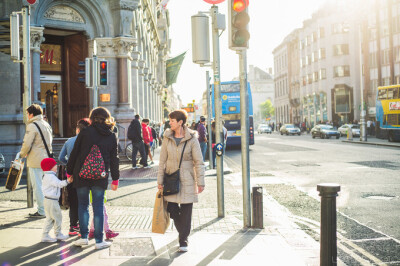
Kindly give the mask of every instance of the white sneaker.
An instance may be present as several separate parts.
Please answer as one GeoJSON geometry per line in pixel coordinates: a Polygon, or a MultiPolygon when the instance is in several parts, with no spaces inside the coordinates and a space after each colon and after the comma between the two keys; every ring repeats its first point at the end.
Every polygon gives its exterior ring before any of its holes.
{"type": "Polygon", "coordinates": [[[61,233],[57,235],[56,238],[58,240],[63,241],[68,239],[70,237],[67,235],[65,235],[61,233]]]}
{"type": "Polygon", "coordinates": [[[95,249],[99,249],[97,250],[102,249],[108,248],[110,247],[112,243],[110,242],[102,241],[104,242],[98,243],[95,244],[95,249]]]}
{"type": "Polygon", "coordinates": [[[179,250],[177,251],[184,253],[182,252],[187,252],[188,251],[188,247],[179,247],[179,250]]]}
{"type": "Polygon", "coordinates": [[[147,166],[143,167],[147,169],[152,168],[152,166],[148,165],[147,166]]]}
{"type": "Polygon", "coordinates": [[[88,241],[89,242],[87,238],[86,239],[82,238],[74,242],[74,245],[77,246],[83,246],[88,245],[88,241]]]}
{"type": "Polygon", "coordinates": [[[58,241],[57,240],[56,238],[53,238],[48,235],[43,237],[42,236],[41,242],[53,243],[58,241]]]}
{"type": "Polygon", "coordinates": [[[130,168],[134,170],[140,168],[136,166],[137,167],[132,167],[130,168]]]}

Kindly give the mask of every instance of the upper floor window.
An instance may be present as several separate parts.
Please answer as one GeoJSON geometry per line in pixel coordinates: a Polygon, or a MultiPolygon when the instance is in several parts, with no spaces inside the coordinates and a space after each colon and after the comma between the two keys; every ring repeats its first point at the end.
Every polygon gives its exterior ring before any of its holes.
{"type": "Polygon", "coordinates": [[[319,51],[319,60],[327,58],[326,57],[326,52],[325,48],[320,48],[319,51]]]}
{"type": "Polygon", "coordinates": [[[334,69],[334,77],[341,77],[350,76],[350,69],[348,65],[343,65],[345,66],[335,66],[334,69]]]}
{"type": "Polygon", "coordinates": [[[318,37],[320,38],[324,38],[325,36],[325,32],[324,28],[320,27],[322,28],[319,28],[318,33],[318,37]]]}
{"type": "Polygon", "coordinates": [[[349,48],[348,44],[338,44],[333,46],[333,54],[336,56],[344,55],[348,55],[349,53],[349,48]]]}
{"type": "Polygon", "coordinates": [[[321,80],[326,79],[326,69],[324,68],[322,69],[320,69],[319,72],[319,79],[321,80]]]}
{"type": "Polygon", "coordinates": [[[332,33],[334,34],[347,33],[349,30],[349,28],[347,24],[345,23],[336,23],[332,25],[332,33]]]}

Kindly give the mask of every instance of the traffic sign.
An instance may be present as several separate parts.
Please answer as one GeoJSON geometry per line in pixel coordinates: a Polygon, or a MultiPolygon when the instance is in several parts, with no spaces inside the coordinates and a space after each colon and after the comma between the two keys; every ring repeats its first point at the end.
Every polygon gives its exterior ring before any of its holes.
{"type": "Polygon", "coordinates": [[[32,5],[36,3],[36,0],[27,0],[28,3],[32,5]]]}
{"type": "Polygon", "coordinates": [[[223,2],[226,0],[203,0],[206,2],[210,4],[218,4],[223,2]]]}
{"type": "Polygon", "coordinates": [[[221,143],[217,143],[215,147],[216,147],[216,155],[218,156],[222,156],[223,152],[223,144],[221,143]]]}

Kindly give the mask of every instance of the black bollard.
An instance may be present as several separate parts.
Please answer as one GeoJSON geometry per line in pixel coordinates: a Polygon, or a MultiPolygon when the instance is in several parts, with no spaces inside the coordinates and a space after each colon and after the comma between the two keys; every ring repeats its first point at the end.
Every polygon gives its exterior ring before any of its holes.
{"type": "Polygon", "coordinates": [[[252,227],[255,228],[263,229],[263,188],[261,187],[253,187],[252,190],[252,198],[253,212],[252,223],[253,221],[252,227]]]}
{"type": "Polygon", "coordinates": [[[321,184],[317,185],[317,189],[320,193],[319,196],[321,196],[321,216],[320,239],[320,265],[323,266],[337,265],[337,238],[336,231],[337,227],[336,204],[336,198],[340,189],[340,185],[336,184],[328,184],[321,184]]]}

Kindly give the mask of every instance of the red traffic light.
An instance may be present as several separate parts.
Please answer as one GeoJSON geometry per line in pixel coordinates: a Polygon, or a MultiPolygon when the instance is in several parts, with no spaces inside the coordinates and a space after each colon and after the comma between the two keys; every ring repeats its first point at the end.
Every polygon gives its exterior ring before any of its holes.
{"type": "Polygon", "coordinates": [[[103,61],[102,63],[101,61],[100,67],[101,65],[101,69],[104,69],[102,70],[106,69],[107,63],[103,61]]]}
{"type": "Polygon", "coordinates": [[[233,10],[237,12],[241,12],[247,8],[249,4],[249,0],[234,0],[233,5],[233,10]]]}

